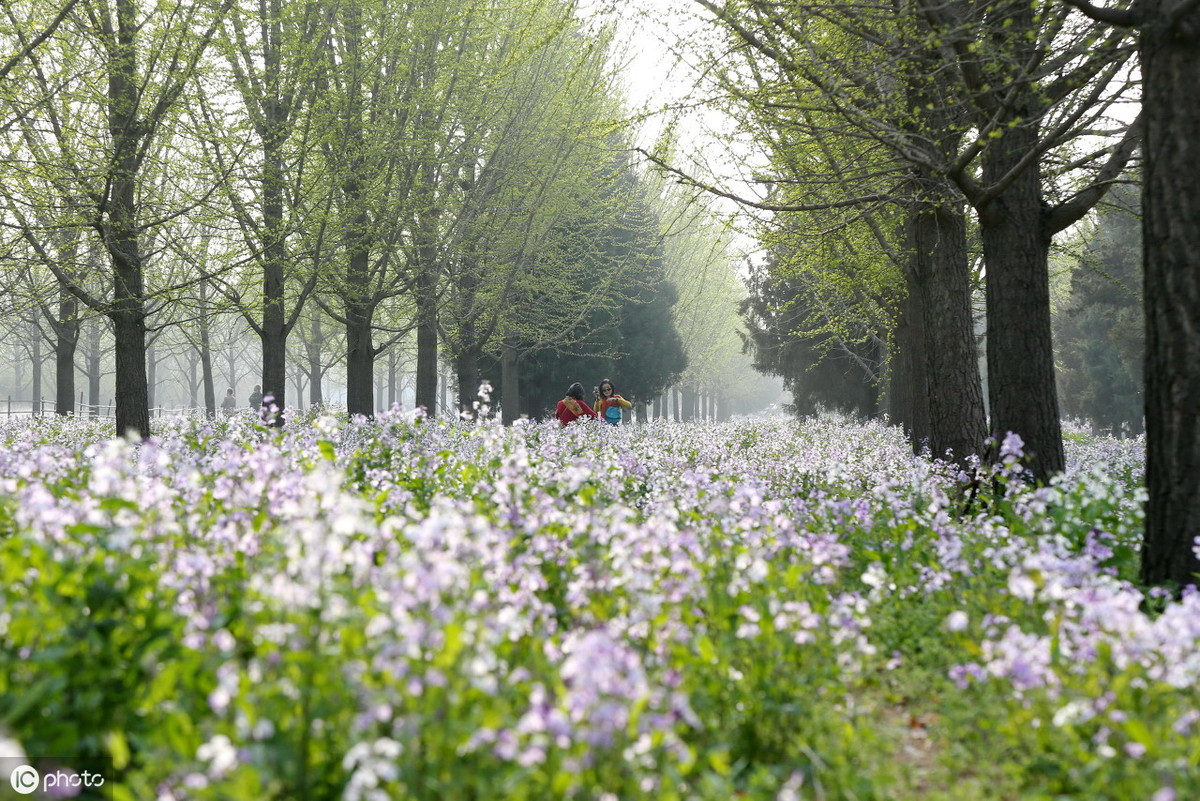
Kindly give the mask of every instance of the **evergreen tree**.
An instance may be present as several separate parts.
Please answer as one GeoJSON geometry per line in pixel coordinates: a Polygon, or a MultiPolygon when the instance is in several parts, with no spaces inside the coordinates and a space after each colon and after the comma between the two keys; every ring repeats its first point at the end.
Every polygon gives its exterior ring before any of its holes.
{"type": "Polygon", "coordinates": [[[1113,191],[1113,201],[1097,217],[1095,234],[1088,242],[1078,267],[1072,272],[1070,296],[1065,310],[1057,316],[1058,376],[1064,411],[1067,416],[1090,420],[1095,427],[1115,433],[1141,433],[1143,426],[1143,365],[1145,334],[1142,306],[1141,237],[1137,186],[1125,185],[1113,191]]]}

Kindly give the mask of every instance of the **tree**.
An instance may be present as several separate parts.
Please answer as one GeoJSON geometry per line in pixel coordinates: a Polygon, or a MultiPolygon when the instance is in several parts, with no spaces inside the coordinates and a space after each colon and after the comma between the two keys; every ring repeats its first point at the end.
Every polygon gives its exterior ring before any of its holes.
{"type": "Polygon", "coordinates": [[[1146,338],[1147,507],[1141,573],[1143,583],[1184,585],[1195,582],[1200,568],[1196,537],[1200,531],[1200,426],[1195,413],[1195,398],[1200,396],[1200,272],[1197,268],[1200,246],[1200,176],[1195,169],[1192,149],[1200,133],[1200,108],[1194,101],[1194,89],[1200,80],[1200,3],[1195,0],[1136,0],[1127,8],[1100,8],[1082,0],[1064,0],[1098,21],[1124,27],[1136,27],[1143,86],[1143,268],[1146,338]]]}
{"type": "MultiPolygon", "coordinates": [[[[172,13],[140,8],[136,0],[86,0],[79,12],[63,22],[77,40],[65,45],[66,36],[29,54],[23,66],[23,85],[40,93],[40,104],[22,117],[24,150],[8,163],[10,177],[20,180],[17,188],[34,208],[46,209],[55,229],[91,229],[107,259],[110,287],[106,296],[89,291],[58,264],[47,264],[63,287],[90,308],[109,317],[113,327],[116,361],[116,433],[151,434],[146,366],[147,304],[147,240],[153,230],[197,199],[178,196],[174,183],[151,179],[182,167],[177,163],[169,166],[163,150],[186,90],[230,0],[174,3],[172,13]],[[70,91],[61,86],[70,77],[70,91]]],[[[18,223],[26,230],[37,230],[43,222],[28,213],[18,223]]]]}
{"type": "Polygon", "coordinates": [[[1200,394],[1200,184],[1192,149],[1200,137],[1200,109],[1193,94],[1200,81],[1200,5],[1194,0],[1139,0],[1134,7],[1139,19],[1145,126],[1143,181],[1143,262],[1146,326],[1147,522],[1141,574],[1144,583],[1194,583],[1200,571],[1197,537],[1200,533],[1200,423],[1195,412],[1195,400],[1200,394]]]}
{"type": "Polygon", "coordinates": [[[12,24],[18,49],[7,57],[0,66],[0,81],[23,61],[28,59],[39,46],[53,35],[62,23],[81,0],[68,0],[52,19],[43,22],[33,16],[43,12],[43,8],[35,3],[29,8],[30,18],[19,20],[15,19],[16,4],[6,4],[5,8],[9,16],[8,22],[12,24]]]}
{"type": "MultiPolygon", "coordinates": [[[[307,261],[299,248],[320,238],[324,223],[321,212],[330,189],[315,167],[310,99],[316,85],[321,49],[327,45],[326,13],[314,3],[271,0],[264,3],[232,4],[216,44],[223,56],[228,71],[212,73],[237,89],[244,119],[203,97],[194,112],[207,126],[209,154],[216,174],[230,176],[223,182],[230,214],[237,222],[248,258],[242,259],[245,268],[254,266],[262,284],[256,293],[252,287],[222,287],[226,296],[236,299],[261,344],[263,396],[280,409],[286,408],[286,342],[316,282],[316,270],[303,271],[307,261]],[[246,140],[253,142],[253,152],[247,152],[246,140]]],[[[273,419],[281,426],[282,415],[273,419]]]]}
{"type": "MultiPolygon", "coordinates": [[[[1047,254],[1053,235],[1082,218],[1131,158],[1141,128],[1103,131],[1104,113],[1121,95],[1121,76],[1131,50],[1122,37],[1082,23],[1059,4],[940,2],[868,5],[835,3],[803,7],[752,0],[744,5],[697,0],[760,61],[818,92],[825,107],[836,110],[851,127],[851,135],[885,144],[895,156],[941,180],[950,181],[978,213],[987,269],[989,392],[993,435],[1015,430],[1026,439],[1030,469],[1043,480],[1063,466],[1050,340],[1047,254]],[[906,115],[897,108],[898,99],[915,95],[894,90],[907,82],[931,96],[934,110],[943,105],[955,112],[939,126],[935,115],[906,115]],[[1097,151],[1068,155],[1063,147],[1082,134],[1099,131],[1112,134],[1097,151]],[[946,147],[945,124],[955,133],[946,147]],[[870,47],[847,46],[847,41],[868,42],[870,47]]],[[[951,296],[960,311],[962,291],[951,296]]]]}
{"type": "MultiPolygon", "coordinates": [[[[745,66],[720,72],[722,87],[742,105],[755,141],[767,142],[768,169],[758,171],[772,183],[768,201],[751,205],[773,214],[773,224],[761,225],[760,239],[774,250],[784,283],[810,292],[804,303],[809,326],[836,332],[839,340],[888,336],[887,366],[870,366],[870,380],[881,385],[886,374],[891,417],[905,429],[917,450],[930,445],[935,453],[964,461],[981,450],[986,430],[971,307],[972,286],[962,199],[947,176],[881,148],[873,140],[880,125],[941,159],[952,160],[964,135],[963,111],[931,82],[928,47],[903,47],[894,9],[879,7],[862,15],[836,7],[828,13],[790,15],[754,2],[743,15],[730,6],[698,0],[728,31],[745,66]],[[870,114],[875,126],[862,125],[862,114],[870,114]],[[802,272],[805,280],[789,281],[802,272]]],[[[838,351],[861,359],[879,350],[873,346],[838,351]]],[[[795,350],[821,359],[832,350],[795,350]]]]}
{"type": "Polygon", "coordinates": [[[600,235],[591,236],[587,250],[578,249],[579,239],[568,229],[565,238],[574,240],[571,251],[580,254],[565,261],[581,268],[570,276],[579,293],[595,298],[581,321],[549,346],[531,350],[520,362],[520,411],[533,418],[544,415],[571,382],[578,380],[590,386],[609,376],[622,395],[634,403],[647,403],[676,381],[687,365],[686,349],[675,324],[678,293],[665,260],[662,226],[659,214],[651,204],[654,183],[627,177],[627,186],[633,193],[625,197],[628,208],[600,235]]]}
{"type": "Polygon", "coordinates": [[[1077,266],[1070,273],[1070,294],[1064,308],[1056,314],[1054,332],[1063,409],[1067,415],[1091,420],[1094,426],[1117,435],[1143,432],[1144,402],[1143,388],[1145,324],[1143,313],[1140,206],[1138,185],[1125,184],[1110,192],[1110,202],[1100,208],[1090,229],[1077,266]]]}
{"type": "Polygon", "coordinates": [[[862,337],[846,338],[833,329],[812,325],[821,318],[820,293],[803,285],[804,276],[784,277],[768,263],[752,267],[749,284],[751,294],[742,304],[742,314],[748,328],[748,340],[753,346],[756,368],[765,373],[780,376],[792,397],[791,412],[801,415],[815,414],[821,409],[838,410],[871,417],[878,412],[878,383],[882,355],[877,341],[865,330],[862,337]]]}
{"type": "MultiPolygon", "coordinates": [[[[578,317],[577,311],[593,302],[592,293],[577,291],[582,264],[559,259],[562,232],[572,230],[581,253],[603,248],[604,227],[622,212],[611,188],[626,165],[608,151],[620,148],[620,141],[604,136],[613,112],[605,58],[607,37],[587,35],[574,23],[533,47],[508,45],[488,58],[516,62],[499,73],[488,105],[469,109],[464,130],[472,132],[453,201],[442,204],[448,222],[443,249],[444,292],[438,313],[440,339],[456,369],[459,413],[470,413],[481,381],[481,360],[486,352],[516,347],[525,351],[542,337],[524,336],[548,321],[537,317],[531,306],[539,297],[554,295],[557,315],[578,317]]],[[[516,399],[511,394],[502,406],[506,421],[515,416],[516,399]]],[[[529,34],[521,22],[517,44],[529,34]]]]}

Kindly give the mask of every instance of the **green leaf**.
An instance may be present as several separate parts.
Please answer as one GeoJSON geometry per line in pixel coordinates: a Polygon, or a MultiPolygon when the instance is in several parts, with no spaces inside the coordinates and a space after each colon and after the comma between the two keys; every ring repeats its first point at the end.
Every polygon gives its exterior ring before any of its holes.
{"type": "Polygon", "coordinates": [[[130,749],[126,738],[123,732],[119,731],[110,731],[105,737],[105,744],[108,751],[112,758],[115,770],[122,770],[128,765],[130,757],[130,749]]]}

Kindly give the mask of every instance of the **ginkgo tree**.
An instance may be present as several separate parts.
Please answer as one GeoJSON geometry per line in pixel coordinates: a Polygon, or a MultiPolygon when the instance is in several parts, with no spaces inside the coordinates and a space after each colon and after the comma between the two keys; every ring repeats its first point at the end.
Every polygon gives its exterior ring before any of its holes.
{"type": "MultiPolygon", "coordinates": [[[[46,264],[64,288],[90,309],[107,316],[113,328],[116,368],[116,433],[151,434],[145,359],[149,292],[164,293],[167,288],[147,286],[147,276],[154,258],[153,236],[163,224],[203,202],[207,188],[194,185],[187,150],[173,146],[175,127],[201,61],[231,0],[199,0],[147,5],[135,0],[82,0],[57,26],[53,36],[27,52],[6,77],[0,97],[6,115],[21,131],[21,146],[0,164],[15,224],[39,237],[49,231],[67,229],[86,231],[104,257],[108,287],[100,293],[81,283],[67,264],[49,259],[46,264]]],[[[18,28],[19,40],[28,33],[18,28]]]]}

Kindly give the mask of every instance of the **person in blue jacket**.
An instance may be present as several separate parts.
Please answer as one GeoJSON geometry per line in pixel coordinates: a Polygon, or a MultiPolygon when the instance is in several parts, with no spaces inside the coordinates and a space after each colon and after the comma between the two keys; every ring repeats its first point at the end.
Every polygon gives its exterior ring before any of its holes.
{"type": "Polygon", "coordinates": [[[603,421],[612,425],[619,425],[623,419],[622,409],[632,408],[633,404],[616,393],[613,382],[606,378],[599,382],[594,393],[596,401],[594,405],[595,411],[603,421]]]}

